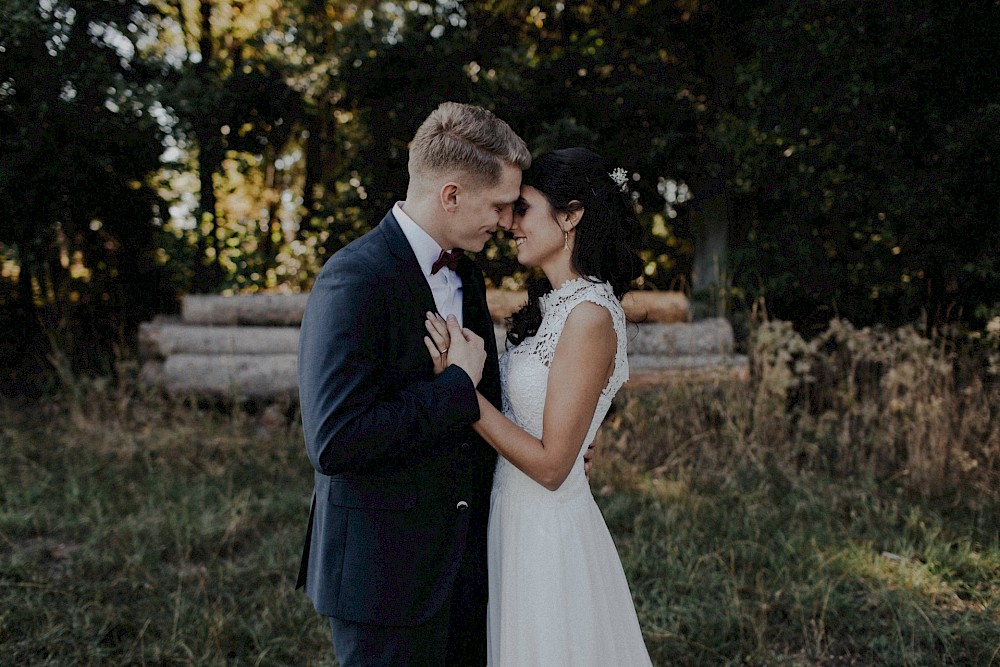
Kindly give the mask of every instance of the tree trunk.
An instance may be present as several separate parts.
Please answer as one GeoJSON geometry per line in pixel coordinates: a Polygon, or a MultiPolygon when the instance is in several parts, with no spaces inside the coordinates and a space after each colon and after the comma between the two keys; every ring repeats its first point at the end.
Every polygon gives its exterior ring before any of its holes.
{"type": "Polygon", "coordinates": [[[17,286],[18,296],[18,301],[26,327],[30,323],[37,325],[37,321],[34,298],[33,279],[33,261],[26,244],[20,242],[18,246],[20,257],[20,267],[17,286]]]}
{"type": "Polygon", "coordinates": [[[324,128],[328,122],[323,115],[330,110],[324,103],[316,112],[308,114],[306,118],[306,126],[308,134],[305,141],[304,157],[305,161],[305,177],[303,189],[303,204],[305,212],[299,225],[297,236],[300,240],[304,240],[307,232],[313,228],[313,220],[321,203],[318,196],[323,172],[323,156],[322,149],[325,137],[324,128]]]}
{"type": "Polygon", "coordinates": [[[274,147],[270,143],[265,146],[263,158],[265,177],[264,183],[266,204],[266,218],[260,231],[260,253],[265,259],[266,266],[270,267],[274,265],[277,251],[276,237],[280,238],[281,230],[281,223],[278,217],[278,210],[280,203],[280,194],[277,189],[277,185],[274,147]]]}
{"type": "MultiPolygon", "coordinates": [[[[195,274],[193,288],[195,292],[208,292],[217,289],[222,277],[220,262],[220,243],[218,237],[217,200],[214,190],[214,175],[221,167],[224,151],[218,126],[218,122],[211,108],[194,117],[192,122],[199,147],[198,169],[200,186],[198,219],[196,228],[199,234],[197,243],[198,259],[195,265],[195,274]],[[207,219],[209,223],[207,232],[200,226],[207,219]],[[208,251],[210,247],[213,251],[210,258],[208,251]]],[[[215,56],[211,30],[211,16],[212,4],[207,0],[202,0],[200,7],[200,32],[198,42],[200,59],[194,66],[196,78],[204,85],[211,86],[216,84],[210,64],[215,56]]]]}
{"type": "Polygon", "coordinates": [[[195,129],[199,145],[199,156],[198,165],[200,188],[198,217],[196,229],[198,233],[197,256],[193,289],[197,292],[210,292],[217,288],[222,276],[220,264],[220,245],[218,237],[217,200],[214,190],[214,175],[221,167],[222,148],[218,144],[215,128],[206,123],[195,129]],[[207,229],[202,229],[202,224],[206,219],[209,223],[207,229]]]}
{"type": "MultiPolygon", "coordinates": [[[[692,271],[692,291],[696,294],[700,292],[696,316],[724,316],[727,309],[724,291],[728,277],[728,254],[731,218],[731,203],[730,182],[733,166],[728,156],[713,143],[700,125],[699,142],[703,149],[699,153],[699,178],[695,185],[696,200],[692,208],[691,217],[695,253],[692,271]]],[[[713,107],[719,112],[730,109],[734,100],[736,56],[731,47],[737,27],[720,12],[712,12],[711,38],[705,53],[704,69],[710,82],[708,91],[713,107]]]]}
{"type": "Polygon", "coordinates": [[[694,236],[694,257],[692,271],[692,292],[699,292],[716,290],[724,285],[728,256],[728,242],[729,210],[727,205],[725,192],[717,192],[708,198],[701,198],[690,214],[692,231],[694,236]]]}

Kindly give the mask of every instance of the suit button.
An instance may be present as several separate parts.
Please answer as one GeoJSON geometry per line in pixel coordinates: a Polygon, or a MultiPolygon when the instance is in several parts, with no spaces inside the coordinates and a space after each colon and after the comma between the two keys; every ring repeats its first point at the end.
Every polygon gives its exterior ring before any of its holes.
{"type": "Polygon", "coordinates": [[[460,444],[460,449],[463,453],[467,453],[469,451],[470,447],[469,443],[465,442],[464,442],[460,444]]]}
{"type": "Polygon", "coordinates": [[[456,507],[457,511],[461,512],[465,512],[469,507],[469,505],[466,501],[462,500],[457,503],[456,507]]]}

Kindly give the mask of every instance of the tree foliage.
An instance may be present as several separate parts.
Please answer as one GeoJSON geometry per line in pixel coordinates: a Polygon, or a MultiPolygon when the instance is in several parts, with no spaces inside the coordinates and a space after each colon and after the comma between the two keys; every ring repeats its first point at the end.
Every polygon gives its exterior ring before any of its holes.
{"type": "MultiPolygon", "coordinates": [[[[92,367],[107,361],[103,352],[114,342],[127,341],[138,323],[174,302],[161,265],[156,263],[158,198],[145,183],[147,175],[158,167],[162,133],[147,112],[149,101],[142,96],[152,74],[124,54],[130,46],[128,23],[142,10],[137,3],[78,2],[71,5],[7,0],[0,43],[0,200],[3,212],[0,242],[16,260],[16,285],[4,280],[0,324],[7,333],[0,349],[5,368],[21,368],[18,358],[47,344],[45,333],[58,337],[74,358],[92,367]],[[113,40],[97,39],[95,35],[114,35],[113,40]]],[[[30,364],[23,374],[7,379],[16,388],[32,381],[30,364]]]]}
{"type": "MultiPolygon", "coordinates": [[[[589,144],[628,170],[645,231],[643,287],[685,286],[691,269],[693,230],[705,215],[725,215],[730,226],[731,259],[721,288],[749,302],[763,296],[771,313],[809,329],[837,315],[859,323],[956,320],[976,325],[999,309],[1000,266],[994,251],[1000,244],[1000,68],[1000,6],[987,1],[939,4],[928,0],[884,6],[859,0],[719,0],[572,2],[513,0],[421,1],[249,0],[0,0],[0,203],[0,297],[35,331],[64,329],[82,343],[96,335],[82,313],[126,343],[138,320],[171,308],[177,292],[307,289],[324,258],[369,229],[406,190],[406,145],[418,123],[442,100],[480,103],[507,119],[536,152],[571,144],[589,144]]],[[[508,284],[522,275],[507,242],[491,245],[480,260],[493,284],[508,284]]],[[[27,332],[19,340],[44,340],[27,332]]]]}
{"type": "Polygon", "coordinates": [[[747,292],[765,295],[775,316],[823,324],[836,314],[860,324],[950,320],[981,321],[999,304],[1000,264],[996,250],[1000,245],[1000,71],[995,61],[1000,43],[1000,9],[995,3],[973,2],[944,4],[927,1],[888,6],[856,0],[813,0],[784,5],[782,11],[755,19],[747,36],[755,57],[739,65],[740,97],[735,113],[722,117],[715,131],[731,148],[736,167],[734,185],[754,215],[737,236],[734,277],[747,292]]]}

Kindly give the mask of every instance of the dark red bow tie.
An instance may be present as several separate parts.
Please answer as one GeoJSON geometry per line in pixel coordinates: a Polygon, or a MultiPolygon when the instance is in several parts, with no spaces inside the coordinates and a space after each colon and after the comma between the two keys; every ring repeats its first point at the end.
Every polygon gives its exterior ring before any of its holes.
{"type": "Polygon", "coordinates": [[[456,271],[460,258],[464,252],[462,249],[457,248],[450,251],[442,250],[438,258],[433,264],[431,270],[431,275],[434,275],[444,267],[447,267],[453,271],[456,271]]]}

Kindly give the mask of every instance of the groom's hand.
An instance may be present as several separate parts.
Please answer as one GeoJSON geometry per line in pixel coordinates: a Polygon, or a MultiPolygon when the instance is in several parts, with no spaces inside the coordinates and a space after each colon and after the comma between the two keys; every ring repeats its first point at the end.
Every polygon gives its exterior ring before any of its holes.
{"type": "Polygon", "coordinates": [[[472,331],[466,328],[460,328],[457,319],[454,315],[448,315],[447,324],[450,340],[450,345],[448,349],[448,365],[456,365],[463,369],[473,381],[474,386],[478,386],[481,380],[486,357],[484,340],[472,331]]]}

